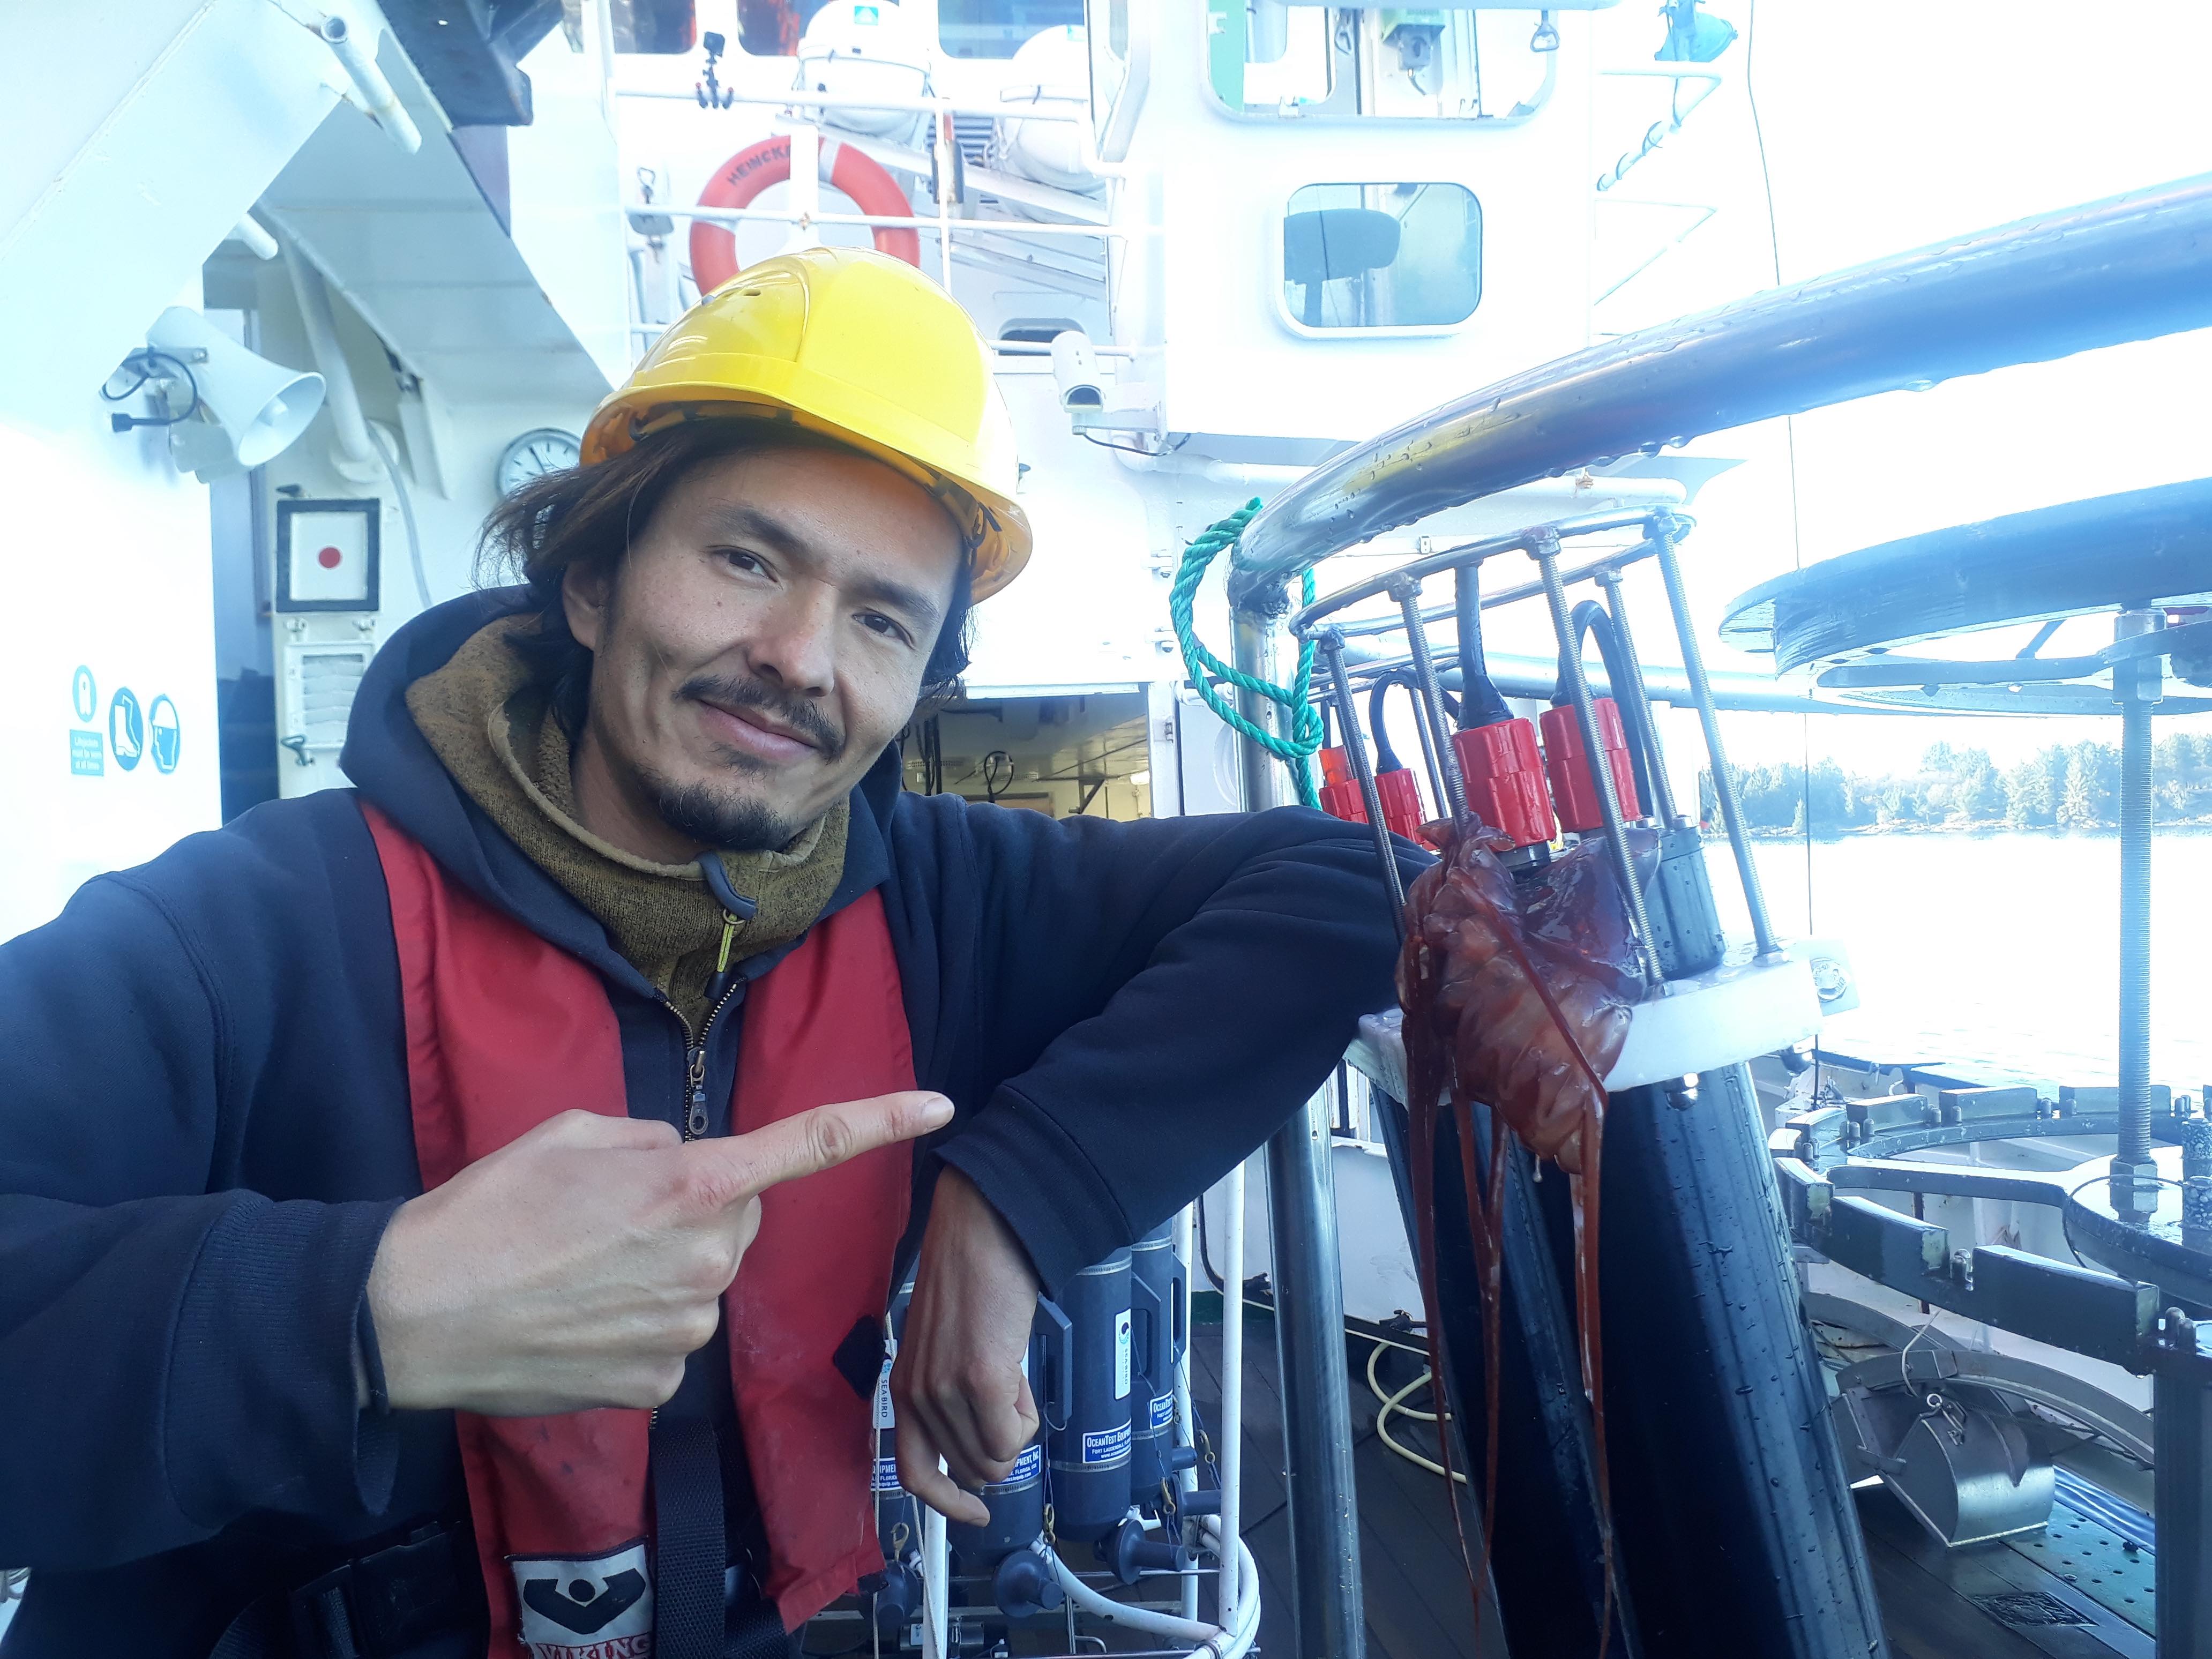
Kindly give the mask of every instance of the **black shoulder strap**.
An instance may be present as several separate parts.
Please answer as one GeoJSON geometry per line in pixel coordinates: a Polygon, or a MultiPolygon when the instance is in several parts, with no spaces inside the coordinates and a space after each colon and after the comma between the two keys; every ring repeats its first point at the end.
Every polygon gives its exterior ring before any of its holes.
{"type": "Polygon", "coordinates": [[[725,1630],[725,1570],[727,1559],[719,1452],[713,1427],[703,1419],[664,1416],[654,1423],[650,1436],[650,1468],[654,1524],[654,1659],[720,1659],[725,1630]]]}
{"type": "Polygon", "coordinates": [[[774,1602],[757,1596],[731,1613],[720,1659],[792,1659],[798,1650],[791,1636],[786,1632],[774,1602]]]}

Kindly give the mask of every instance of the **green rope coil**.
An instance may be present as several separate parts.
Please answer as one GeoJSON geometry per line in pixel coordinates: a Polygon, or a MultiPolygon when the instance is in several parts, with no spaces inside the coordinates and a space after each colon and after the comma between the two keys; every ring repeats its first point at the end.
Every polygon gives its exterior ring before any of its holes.
{"type": "MultiPolygon", "coordinates": [[[[1287,688],[1243,673],[1212,653],[1196,636],[1193,611],[1197,591],[1211,562],[1224,550],[1232,550],[1262,503],[1255,497],[1241,509],[1214,523],[1187,546],[1170,597],[1170,615],[1188,673],[1201,700],[1223,723],[1283,761],[1291,772],[1300,804],[1315,807],[1319,799],[1308,761],[1322,745],[1324,728],[1321,714],[1309,700],[1316,647],[1310,639],[1301,646],[1293,684],[1287,688]],[[1287,714],[1288,738],[1249,721],[1215,687],[1217,680],[1272,701],[1287,714]]],[[[1310,605],[1316,593],[1311,570],[1303,574],[1303,601],[1310,605]]]]}

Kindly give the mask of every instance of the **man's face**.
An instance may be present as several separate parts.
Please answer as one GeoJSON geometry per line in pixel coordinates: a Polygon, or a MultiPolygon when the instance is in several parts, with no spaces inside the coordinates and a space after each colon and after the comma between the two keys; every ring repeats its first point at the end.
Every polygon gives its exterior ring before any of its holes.
{"type": "Polygon", "coordinates": [[[563,592],[571,630],[594,653],[587,729],[577,757],[579,808],[613,821],[590,828],[645,855],[679,862],[703,847],[755,850],[781,846],[849,791],[909,719],[954,588],[963,550],[951,518],[919,486],[884,465],[848,451],[793,447],[765,449],[702,462],[678,483],[638,536],[611,583],[572,573],[563,592]]]}

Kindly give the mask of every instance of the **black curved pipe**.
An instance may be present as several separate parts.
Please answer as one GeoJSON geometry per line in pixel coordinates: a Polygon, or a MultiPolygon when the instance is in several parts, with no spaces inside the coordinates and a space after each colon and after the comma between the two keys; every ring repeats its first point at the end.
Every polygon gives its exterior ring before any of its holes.
{"type": "Polygon", "coordinates": [[[1457,657],[1465,698],[1463,708],[1455,717],[1462,730],[1491,725],[1510,717],[1504,699],[1488,676],[1481,635],[1479,566],[1467,565],[1455,571],[1455,606],[1457,636],[1457,657]]]}
{"type": "Polygon", "coordinates": [[[1368,702],[1368,726],[1373,738],[1376,752],[1376,769],[1378,773],[1403,769],[1403,763],[1397,757],[1389,740],[1383,718],[1383,698],[1392,685],[1400,683],[1393,673],[1378,677],[1370,687],[1368,702]]]}
{"type": "MultiPolygon", "coordinates": [[[[1403,688],[1415,702],[1417,723],[1422,718],[1419,706],[1420,692],[1417,678],[1409,666],[1381,674],[1370,686],[1367,720],[1376,744],[1377,772],[1402,769],[1403,766],[1389,743],[1383,720],[1383,699],[1388,690],[1394,687],[1403,688]]],[[[1456,724],[1461,719],[1462,702],[1440,687],[1438,694],[1447,716],[1456,724]]]]}
{"type": "MultiPolygon", "coordinates": [[[[1571,647],[1578,655],[1587,637],[1595,638],[1606,672],[1608,690],[1620,713],[1640,805],[1649,811],[1653,798],[1639,683],[1629,671],[1609,613],[1595,600],[1583,600],[1571,612],[1571,647]]],[[[1568,664],[1563,657],[1552,702],[1555,707],[1565,707],[1571,702],[1568,664]]]]}

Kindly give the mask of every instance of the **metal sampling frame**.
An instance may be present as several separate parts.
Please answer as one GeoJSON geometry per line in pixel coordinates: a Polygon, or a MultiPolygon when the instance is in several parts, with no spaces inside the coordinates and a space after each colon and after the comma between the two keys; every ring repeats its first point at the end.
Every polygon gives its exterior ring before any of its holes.
{"type": "MultiPolygon", "coordinates": [[[[1513,376],[1406,422],[1316,469],[1266,506],[1238,542],[1229,582],[1237,669],[1275,684],[1291,577],[1377,535],[1504,489],[1754,422],[1957,377],[2212,325],[2212,177],[2204,175],[1996,228],[1640,331],[1513,376]]],[[[1328,1121],[1314,1102],[1268,1146],[1299,1654],[1305,1659],[1360,1659],[1365,1650],[1328,1121]]],[[[1795,1286],[1718,1283],[1784,1238],[1765,1147],[1749,1170],[1735,1145],[1697,1147],[1668,1140],[1680,1126],[1751,1119],[1746,1109],[1654,1114],[1650,1185],[1679,1176],[1676,1205],[1631,1220],[1647,1227],[1696,1225],[1759,1247],[1722,1251],[1705,1268],[1708,1299],[1743,1292],[1748,1325],[1797,1328],[1705,1332],[1723,1345],[1744,1338],[1722,1368],[1783,1364],[1802,1385],[1806,1352],[1795,1286]]],[[[1799,1542],[1841,1554],[1814,1585],[1802,1559],[1756,1601],[1777,1654],[1877,1653],[1884,1649],[1855,1522],[1797,1528],[1799,1542]]],[[[2204,1443],[2212,1437],[2211,1370],[2189,1321],[2168,1316],[2158,1344],[2174,1394],[2159,1481],[2176,1571],[2212,1587],[2204,1516],[2204,1443]]],[[[1735,804],[1676,560],[1677,515],[1634,514],[1660,561],[1761,956],[1777,950],[1735,804]]],[[[1446,731],[1417,598],[1422,576],[1481,560],[1457,548],[1363,586],[1398,597],[1426,725],[1446,731]]],[[[2161,1608],[2160,1657],[2212,1656],[2212,1616],[2193,1590],[2161,1608]]],[[[1559,632],[1565,579],[1557,567],[1561,540],[1587,532],[1568,520],[1501,539],[1534,558],[1559,632]]],[[[1687,1438],[1716,1457],[1789,1456],[1757,1421],[1709,1419],[1687,1438]]],[[[1250,741],[1242,744],[1245,804],[1255,811],[1285,802],[1285,778],[1274,758],[1250,741]]],[[[1340,628],[1318,633],[1340,715],[1349,702],[1340,628]]],[[[1587,680],[1568,650],[1570,690],[1587,750],[1595,757],[1587,680]]],[[[1431,743],[1440,801],[1462,803],[1449,741],[1431,743]]],[[[1605,764],[1594,765],[1616,860],[1626,848],[1605,764]]],[[[1693,1413],[1704,1402],[1654,1374],[1651,1392],[1693,1413]]],[[[1272,704],[1243,691],[1239,712],[1273,730],[1272,704]]],[[[1818,1454],[1797,1465],[1814,1488],[1828,1480],[1818,1454]]],[[[1361,778],[1370,823],[1382,823],[1370,772],[1361,778]]],[[[1834,1522],[1836,1504],[1816,1490],[1814,1522],[1834,1522]]],[[[1749,1089],[1735,1067],[1708,1096],[1749,1089]]],[[[1794,1222],[1815,1201],[1809,1187],[1792,1198],[1794,1222]]],[[[1641,1240],[1661,1255],[1685,1241],[1654,1236],[1641,1240]]],[[[1650,975],[1649,916],[1638,916],[1650,975]]],[[[1644,712],[1642,686],[1625,701],[1644,712]]]]}

